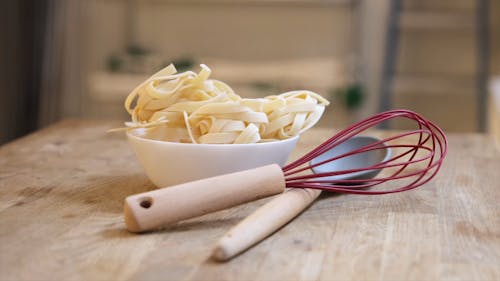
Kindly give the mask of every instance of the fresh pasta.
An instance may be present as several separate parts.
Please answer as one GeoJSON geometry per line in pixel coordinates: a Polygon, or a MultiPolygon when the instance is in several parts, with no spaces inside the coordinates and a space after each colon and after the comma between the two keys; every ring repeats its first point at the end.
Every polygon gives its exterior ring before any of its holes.
{"type": "Polygon", "coordinates": [[[226,83],[209,78],[211,71],[206,65],[202,64],[200,72],[187,71],[182,73],[177,73],[173,63],[153,75],[134,89],[125,100],[125,108],[131,116],[131,121],[125,123],[127,129],[142,128],[148,138],[175,142],[217,144],[237,144],[262,142],[279,140],[289,138],[300,134],[315,125],[323,114],[325,107],[329,102],[324,98],[313,92],[305,90],[292,91],[263,98],[251,99],[240,98],[226,83]]]}

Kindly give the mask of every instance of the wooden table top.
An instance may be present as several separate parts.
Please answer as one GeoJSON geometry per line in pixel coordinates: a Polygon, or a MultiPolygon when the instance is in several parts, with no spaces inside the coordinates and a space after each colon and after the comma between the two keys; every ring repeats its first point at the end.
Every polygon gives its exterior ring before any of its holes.
{"type": "MultiPolygon", "coordinates": [[[[231,227],[269,199],[265,199],[184,222],[171,229],[139,235],[125,231],[122,213],[123,201],[126,196],[154,189],[153,185],[145,176],[123,134],[106,134],[106,130],[120,124],[109,122],[69,120],[0,147],[0,280],[376,280],[500,280],[500,154],[487,136],[476,134],[449,134],[449,154],[439,175],[424,187],[404,193],[379,196],[344,195],[336,196],[323,196],[297,218],[266,240],[227,263],[216,263],[209,258],[214,243],[231,227]]],[[[300,155],[332,134],[332,130],[313,129],[302,136],[294,155],[300,155]]]]}

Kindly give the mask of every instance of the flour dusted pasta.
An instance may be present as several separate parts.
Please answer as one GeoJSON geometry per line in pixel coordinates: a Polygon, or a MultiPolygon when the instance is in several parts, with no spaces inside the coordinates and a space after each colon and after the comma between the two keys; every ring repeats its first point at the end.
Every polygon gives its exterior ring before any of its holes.
{"type": "Polygon", "coordinates": [[[144,128],[147,132],[147,137],[167,141],[194,143],[227,144],[253,143],[286,139],[300,134],[317,123],[329,102],[318,94],[305,90],[292,91],[281,94],[255,99],[244,99],[239,96],[226,84],[220,81],[209,78],[211,71],[207,66],[202,64],[199,73],[188,71],[179,74],[172,64],[155,74],[135,88],[125,100],[125,108],[131,115],[131,122],[125,122],[126,128],[144,128]]]}

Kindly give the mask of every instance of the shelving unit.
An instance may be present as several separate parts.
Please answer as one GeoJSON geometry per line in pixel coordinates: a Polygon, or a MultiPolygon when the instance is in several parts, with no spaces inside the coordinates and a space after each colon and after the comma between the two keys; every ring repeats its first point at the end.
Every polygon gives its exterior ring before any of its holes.
{"type": "MultiPolygon", "coordinates": [[[[248,98],[258,98],[291,90],[306,89],[320,93],[327,98],[332,89],[338,88],[346,84],[347,79],[344,65],[333,58],[322,57],[316,58],[275,61],[255,61],[239,62],[230,60],[212,59],[205,59],[203,62],[213,69],[211,78],[223,81],[230,85],[238,95],[248,98]]],[[[98,71],[90,74],[88,82],[90,103],[93,105],[88,108],[93,108],[92,117],[112,118],[121,117],[126,118],[127,114],[123,108],[123,102],[131,90],[148,78],[148,74],[136,73],[117,73],[102,71],[98,71]]],[[[198,67],[193,68],[195,72],[198,67]]]]}
{"type": "MultiPolygon", "coordinates": [[[[426,9],[410,9],[403,7],[403,0],[391,0],[387,33],[386,50],[380,94],[380,111],[395,107],[406,107],[426,114],[447,129],[457,131],[485,131],[487,127],[487,113],[488,53],[488,0],[475,0],[475,11],[453,11],[445,9],[430,10],[426,9]],[[415,32],[428,34],[441,32],[445,36],[448,32],[463,33],[473,33],[475,49],[475,73],[466,76],[462,73],[435,71],[431,73],[407,71],[403,72],[397,68],[401,47],[401,36],[412,36],[415,32]],[[453,116],[447,111],[460,113],[460,115],[453,116]]],[[[458,49],[464,46],[451,46],[458,49]]],[[[456,60],[463,59],[457,56],[456,60]]]]}

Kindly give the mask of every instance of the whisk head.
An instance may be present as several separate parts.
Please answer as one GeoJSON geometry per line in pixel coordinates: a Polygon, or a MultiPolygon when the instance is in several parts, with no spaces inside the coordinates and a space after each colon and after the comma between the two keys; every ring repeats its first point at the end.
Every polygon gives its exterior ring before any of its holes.
{"type": "Polygon", "coordinates": [[[439,170],[447,152],[447,140],[443,131],[436,125],[415,112],[408,110],[392,110],[380,113],[354,124],[338,133],[299,159],[283,167],[287,187],[294,188],[309,188],[335,192],[359,194],[382,194],[399,192],[409,190],[425,184],[433,178],[439,170]],[[345,142],[353,137],[361,134],[383,122],[398,118],[411,120],[415,125],[415,129],[394,134],[379,141],[368,144],[348,152],[311,164],[310,161],[345,142]],[[356,154],[391,148],[392,154],[389,158],[379,163],[358,168],[316,173],[310,173],[311,169],[334,161],[340,161],[345,158],[356,154]],[[348,175],[359,172],[380,170],[384,169],[378,177],[367,179],[347,179],[333,176],[348,175]],[[366,189],[380,184],[382,189],[366,189]],[[381,185],[388,181],[394,181],[394,184],[381,185]],[[386,186],[393,186],[397,186],[388,190],[386,186]]]}

